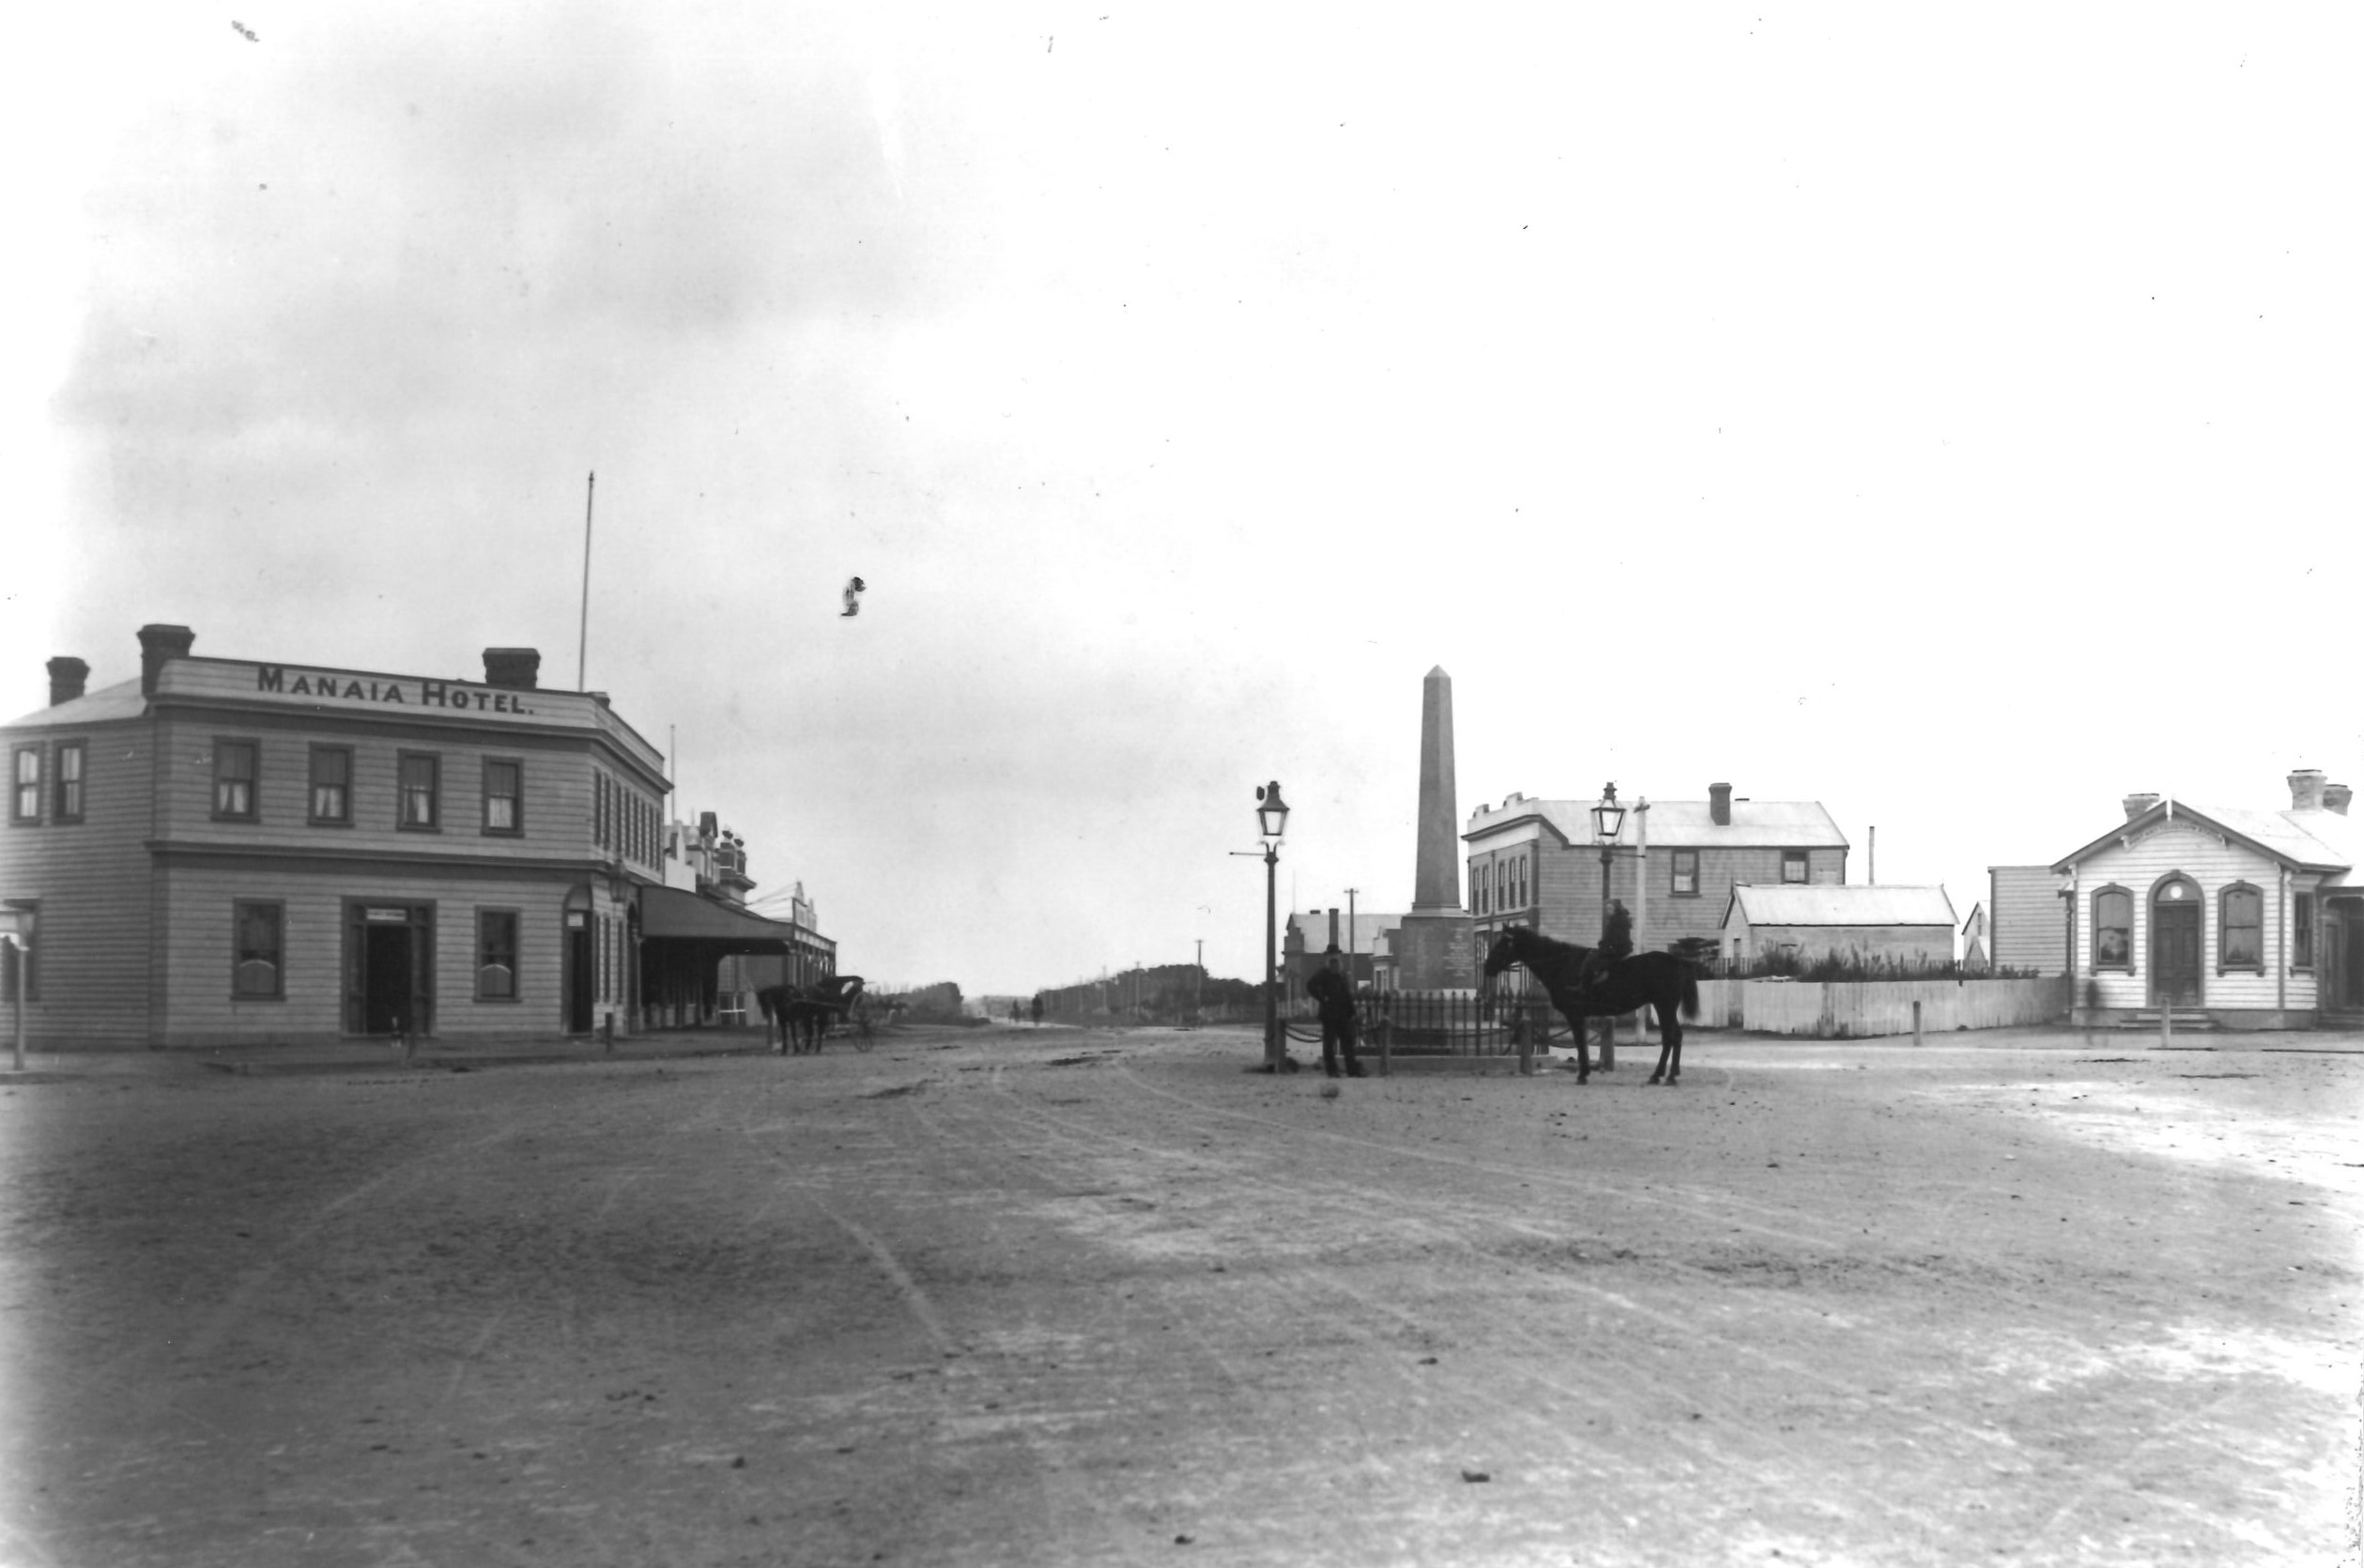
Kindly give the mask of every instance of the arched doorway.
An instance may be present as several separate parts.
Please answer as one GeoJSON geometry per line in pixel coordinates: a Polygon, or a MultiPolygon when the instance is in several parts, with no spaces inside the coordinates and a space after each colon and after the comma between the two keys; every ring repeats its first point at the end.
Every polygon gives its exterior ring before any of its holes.
{"type": "Polygon", "coordinates": [[[2203,1000],[2203,906],[2197,884],[2179,873],[2172,873],[2153,887],[2150,915],[2151,1003],[2161,1007],[2199,1007],[2203,1000]]]}

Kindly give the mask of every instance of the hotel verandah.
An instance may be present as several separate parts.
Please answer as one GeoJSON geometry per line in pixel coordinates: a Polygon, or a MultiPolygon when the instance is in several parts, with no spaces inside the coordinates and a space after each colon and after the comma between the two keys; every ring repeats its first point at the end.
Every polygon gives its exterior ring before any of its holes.
{"type": "MultiPolygon", "coordinates": [[[[188,628],[144,626],[140,678],[88,691],[83,660],[52,659],[50,707],[0,728],[10,771],[7,822],[0,824],[0,899],[33,913],[37,930],[26,988],[28,1030],[42,1049],[291,1043],[400,1034],[449,1038],[585,1032],[611,1021],[626,1030],[660,999],[642,995],[641,974],[712,976],[721,954],[788,951],[793,929],[732,909],[700,910],[694,933],[643,930],[641,892],[663,883],[667,781],[661,755],[611,710],[603,694],[540,689],[532,649],[486,649],[481,683],[193,656],[188,628]]],[[[652,924],[680,899],[651,899],[652,924]]]]}

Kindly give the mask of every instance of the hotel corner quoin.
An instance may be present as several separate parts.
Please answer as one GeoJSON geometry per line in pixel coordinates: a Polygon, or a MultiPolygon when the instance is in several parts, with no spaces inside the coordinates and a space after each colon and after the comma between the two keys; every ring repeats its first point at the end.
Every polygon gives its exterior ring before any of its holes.
{"type": "Polygon", "coordinates": [[[7,822],[0,824],[0,899],[31,915],[35,933],[24,988],[30,1031],[48,1048],[292,1043],[375,1036],[474,1037],[589,1031],[610,1019],[626,1027],[638,1011],[638,891],[661,883],[667,784],[660,754],[611,711],[603,694],[538,689],[539,654],[529,649],[486,649],[482,681],[193,656],[187,627],[143,627],[139,678],[90,690],[82,659],[50,660],[51,705],[0,728],[10,771],[7,822]]]}

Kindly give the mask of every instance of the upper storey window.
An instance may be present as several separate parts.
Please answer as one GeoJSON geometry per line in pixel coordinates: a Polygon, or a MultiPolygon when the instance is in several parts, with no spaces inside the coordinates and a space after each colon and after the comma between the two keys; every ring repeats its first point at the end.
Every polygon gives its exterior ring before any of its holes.
{"type": "Polygon", "coordinates": [[[439,826],[439,758],[435,754],[403,752],[398,761],[399,794],[398,827],[410,830],[434,830],[439,826]]]}
{"type": "Polygon", "coordinates": [[[250,740],[216,739],[214,752],[213,817],[223,820],[252,821],[257,818],[257,795],[259,743],[250,740]]]}
{"type": "Polygon", "coordinates": [[[13,822],[27,823],[38,822],[40,813],[42,761],[42,750],[38,745],[16,747],[12,761],[13,786],[10,800],[10,818],[13,822]]]}

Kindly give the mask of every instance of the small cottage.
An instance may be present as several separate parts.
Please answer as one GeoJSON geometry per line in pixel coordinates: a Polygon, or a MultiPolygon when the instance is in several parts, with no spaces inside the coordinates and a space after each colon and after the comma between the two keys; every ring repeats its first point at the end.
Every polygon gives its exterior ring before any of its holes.
{"type": "Polygon", "coordinates": [[[2052,866],[2068,904],[2069,947],[2078,981],[2074,1017],[2079,1023],[2114,1024],[2166,1007],[2228,1028],[2298,1028],[2364,1022],[2364,883],[2356,874],[2364,838],[2347,813],[2353,792],[2312,768],[2288,775],[2292,804],[2287,810],[2203,806],[2151,792],[2124,798],[2125,821],[2052,866]]]}
{"type": "Polygon", "coordinates": [[[1742,965],[1778,955],[1804,964],[1830,955],[1901,963],[1943,962],[1953,960],[1957,915],[1942,886],[1867,885],[1753,885],[1735,886],[1731,891],[1720,930],[1721,950],[1728,965],[1742,965]]]}

